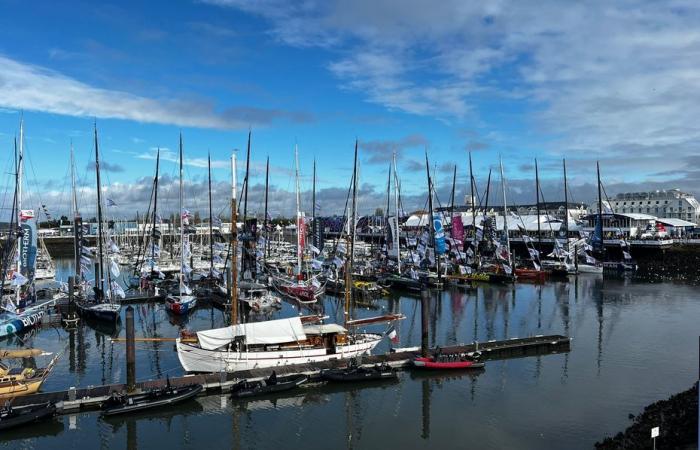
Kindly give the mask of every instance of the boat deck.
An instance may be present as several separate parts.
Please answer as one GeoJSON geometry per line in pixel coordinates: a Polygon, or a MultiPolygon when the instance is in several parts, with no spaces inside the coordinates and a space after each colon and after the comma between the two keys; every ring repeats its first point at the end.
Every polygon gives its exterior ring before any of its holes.
{"type": "MultiPolygon", "coordinates": [[[[569,352],[571,339],[561,335],[548,335],[481,342],[442,347],[440,351],[444,355],[478,351],[482,352],[482,361],[490,361],[569,352]]],[[[67,414],[84,409],[96,409],[114,392],[120,392],[126,389],[126,384],[115,384],[80,388],[71,387],[67,390],[34,394],[15,398],[13,406],[44,403],[49,401],[57,403],[58,413],[67,414]]],[[[229,373],[201,374],[170,378],[170,383],[176,387],[195,383],[204,385],[203,395],[228,391],[231,386],[242,379],[255,380],[269,376],[273,368],[247,370],[229,373]]],[[[420,350],[416,348],[408,348],[383,354],[363,357],[362,364],[370,366],[377,364],[386,363],[400,371],[413,367],[411,362],[420,350]]],[[[343,367],[348,361],[338,359],[324,362],[284,366],[274,368],[278,376],[302,374],[307,375],[311,381],[320,380],[320,370],[343,367]]],[[[136,383],[137,390],[141,390],[166,386],[167,379],[156,379],[136,383]]]]}

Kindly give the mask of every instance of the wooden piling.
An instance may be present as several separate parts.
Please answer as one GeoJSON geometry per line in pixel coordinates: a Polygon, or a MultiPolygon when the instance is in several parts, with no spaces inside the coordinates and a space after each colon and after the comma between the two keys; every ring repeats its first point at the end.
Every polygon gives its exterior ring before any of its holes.
{"type": "Polygon", "coordinates": [[[127,391],[132,392],[135,390],[136,384],[135,351],[134,328],[134,310],[131,305],[126,308],[125,323],[126,321],[126,347],[127,375],[127,391]]]}
{"type": "Polygon", "coordinates": [[[421,291],[421,357],[428,357],[429,349],[429,290],[427,284],[423,284],[421,291]]]}

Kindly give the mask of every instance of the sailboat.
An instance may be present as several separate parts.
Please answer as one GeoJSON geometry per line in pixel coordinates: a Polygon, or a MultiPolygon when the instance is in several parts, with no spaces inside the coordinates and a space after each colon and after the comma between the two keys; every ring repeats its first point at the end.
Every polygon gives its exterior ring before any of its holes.
{"type": "MultiPolygon", "coordinates": [[[[0,338],[15,334],[35,326],[40,323],[47,309],[56,303],[55,298],[37,304],[35,285],[37,250],[37,224],[34,210],[28,210],[22,209],[22,195],[24,164],[24,131],[22,119],[20,126],[19,151],[15,146],[16,154],[15,191],[11,217],[10,230],[19,228],[21,231],[9,234],[3,254],[3,267],[2,274],[6,273],[8,263],[13,259],[11,254],[16,246],[16,269],[9,276],[12,295],[8,295],[0,298],[0,338]]],[[[5,292],[5,276],[1,277],[0,296],[5,292]]]]}
{"type": "Polygon", "coordinates": [[[297,247],[296,252],[297,260],[296,275],[292,278],[279,274],[273,274],[271,278],[272,284],[277,291],[302,303],[310,304],[316,302],[318,298],[325,291],[325,285],[318,280],[317,276],[309,277],[305,279],[303,269],[303,258],[306,246],[306,231],[305,218],[300,209],[300,183],[298,149],[295,144],[296,209],[296,221],[297,247]]]}
{"type": "Polygon", "coordinates": [[[184,173],[183,166],[183,153],[182,134],[180,134],[179,147],[179,208],[181,220],[180,221],[180,267],[178,289],[178,294],[169,294],[166,298],[165,304],[167,309],[175,314],[184,315],[193,310],[196,305],[197,300],[187,283],[187,279],[192,270],[187,263],[187,258],[191,252],[189,240],[189,236],[186,232],[185,228],[189,225],[190,212],[184,209],[183,200],[184,191],[183,178],[184,173]]]}
{"type": "MultiPolygon", "coordinates": [[[[88,298],[87,293],[83,293],[83,298],[75,302],[80,315],[86,318],[115,323],[119,319],[121,307],[119,303],[113,301],[115,296],[124,297],[124,291],[112,277],[117,278],[119,274],[119,269],[114,257],[107,257],[117,252],[118,248],[112,239],[106,239],[103,229],[104,220],[103,215],[98,137],[97,129],[95,125],[94,134],[97,204],[98,235],[97,240],[97,253],[94,286],[93,285],[94,297],[88,298]],[[106,271],[104,265],[108,265],[106,271]]],[[[77,254],[89,262],[89,258],[83,254],[82,240],[78,235],[78,231],[76,226],[76,239],[75,246],[77,254]]],[[[76,208],[76,217],[79,215],[76,208]]],[[[85,249],[89,253],[90,249],[85,249]]]]}

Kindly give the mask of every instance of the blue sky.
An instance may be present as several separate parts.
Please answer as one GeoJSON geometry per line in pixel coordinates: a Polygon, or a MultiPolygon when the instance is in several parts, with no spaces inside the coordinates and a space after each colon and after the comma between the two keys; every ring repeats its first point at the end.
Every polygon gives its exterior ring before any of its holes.
{"type": "Polygon", "coordinates": [[[513,202],[534,198],[532,164],[538,157],[548,199],[561,198],[561,159],[567,157],[575,197],[585,201],[593,192],[595,161],[600,159],[609,193],[632,189],[679,188],[697,192],[700,178],[695,167],[700,130],[695,118],[700,111],[698,6],[696,2],[647,3],[634,1],[567,4],[556,2],[443,2],[439,5],[415,0],[403,2],[371,1],[342,2],[309,0],[305,2],[226,0],[159,2],[35,2],[0,0],[0,140],[6,156],[0,162],[6,169],[19,121],[19,111],[24,111],[27,150],[31,166],[27,189],[59,210],[64,205],[69,146],[73,142],[88,205],[90,174],[85,170],[92,153],[92,124],[96,118],[104,160],[113,167],[107,174],[112,197],[120,197],[127,214],[145,206],[143,196],[154,168],[153,151],[161,146],[167,159],[163,173],[175,176],[175,153],[180,130],[184,136],[190,196],[198,209],[207,151],[213,155],[218,202],[223,205],[231,149],[245,149],[248,127],[253,129],[252,157],[254,170],[252,185],[262,183],[264,159],[270,156],[275,194],[272,209],[277,214],[289,214],[294,144],[299,146],[305,190],[309,187],[312,160],[317,159],[321,209],[327,213],[338,212],[349,180],[355,137],[360,140],[362,195],[360,204],[368,210],[382,206],[389,157],[394,148],[399,153],[399,170],[408,207],[421,207],[425,193],[425,171],[420,168],[425,147],[437,169],[438,187],[445,202],[452,164],[458,166],[459,193],[467,186],[467,149],[472,149],[479,179],[503,156],[513,202]]]}

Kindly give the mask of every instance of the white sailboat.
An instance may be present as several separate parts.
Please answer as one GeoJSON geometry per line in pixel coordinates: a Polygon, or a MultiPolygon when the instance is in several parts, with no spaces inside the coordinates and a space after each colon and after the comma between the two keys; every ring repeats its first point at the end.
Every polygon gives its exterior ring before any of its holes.
{"type": "Polygon", "coordinates": [[[189,212],[184,209],[183,204],[183,154],[182,135],[180,135],[179,156],[179,174],[180,178],[179,187],[179,208],[181,216],[180,231],[180,267],[178,293],[177,295],[169,294],[166,299],[166,307],[175,314],[184,315],[191,311],[196,305],[197,298],[192,295],[192,289],[187,285],[187,280],[192,270],[187,263],[186,259],[190,254],[191,250],[189,240],[189,235],[185,232],[185,228],[189,225],[189,212]]]}

